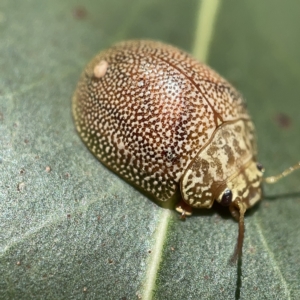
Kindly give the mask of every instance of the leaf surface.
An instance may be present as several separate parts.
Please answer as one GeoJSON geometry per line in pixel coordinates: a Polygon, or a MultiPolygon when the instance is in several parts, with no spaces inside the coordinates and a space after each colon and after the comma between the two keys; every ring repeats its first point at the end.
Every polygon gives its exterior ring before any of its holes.
{"type": "Polygon", "coordinates": [[[247,214],[243,259],[240,271],[227,263],[236,243],[237,225],[230,215],[216,207],[211,210],[197,213],[182,223],[175,212],[158,206],[105,168],[93,157],[81,141],[75,130],[71,114],[71,97],[82,69],[93,56],[116,41],[129,38],[149,38],[162,40],[194,53],[198,57],[207,60],[209,64],[237,87],[245,96],[257,130],[260,160],[270,175],[281,171],[299,160],[300,101],[299,18],[300,3],[290,0],[213,1],[217,6],[205,8],[197,1],[167,0],[163,1],[113,0],[90,1],[3,0],[0,4],[0,266],[0,299],[225,299],[300,299],[300,206],[299,173],[289,177],[272,186],[265,186],[265,199],[247,214]]]}

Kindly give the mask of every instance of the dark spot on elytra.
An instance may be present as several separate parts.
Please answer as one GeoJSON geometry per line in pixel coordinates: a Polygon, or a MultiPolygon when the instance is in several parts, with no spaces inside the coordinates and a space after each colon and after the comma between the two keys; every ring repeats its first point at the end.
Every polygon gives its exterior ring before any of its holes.
{"type": "Polygon", "coordinates": [[[176,158],[176,154],[171,151],[167,151],[165,154],[166,157],[168,161],[173,162],[176,158]]]}

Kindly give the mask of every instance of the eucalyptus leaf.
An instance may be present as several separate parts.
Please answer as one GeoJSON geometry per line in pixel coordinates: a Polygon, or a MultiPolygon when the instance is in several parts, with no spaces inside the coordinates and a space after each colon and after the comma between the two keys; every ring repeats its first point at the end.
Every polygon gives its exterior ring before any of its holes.
{"type": "Polygon", "coordinates": [[[0,257],[0,299],[240,299],[300,299],[300,203],[299,172],[271,186],[265,186],[265,199],[246,214],[246,231],[242,261],[238,268],[228,264],[236,243],[238,227],[228,212],[214,206],[211,210],[197,212],[183,223],[174,211],[158,206],[107,169],[93,157],[77,135],[71,115],[71,98],[81,72],[90,59],[100,51],[117,41],[130,38],[149,38],[161,40],[187,50],[208,63],[240,90],[246,99],[257,130],[259,159],[265,167],[267,175],[276,174],[299,160],[300,102],[299,18],[300,2],[290,0],[200,1],[160,0],[90,0],[86,1],[2,0],[0,4],[0,257]]]}

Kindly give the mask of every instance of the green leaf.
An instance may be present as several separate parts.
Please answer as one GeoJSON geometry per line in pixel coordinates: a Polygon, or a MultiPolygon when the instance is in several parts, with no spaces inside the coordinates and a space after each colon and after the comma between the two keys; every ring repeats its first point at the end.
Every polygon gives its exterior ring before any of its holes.
{"type": "Polygon", "coordinates": [[[267,175],[276,174],[299,160],[300,104],[299,16],[300,2],[290,0],[204,1],[156,0],[90,1],[2,0],[0,4],[0,275],[0,299],[231,299],[300,299],[300,206],[299,173],[292,175],[273,186],[265,186],[266,199],[247,213],[245,239],[242,263],[239,269],[228,263],[236,242],[237,224],[229,214],[217,208],[195,214],[182,223],[175,212],[158,206],[105,168],[93,157],[81,141],[75,130],[71,113],[71,98],[80,74],[86,63],[101,50],[119,40],[130,38],[150,38],[157,39],[179,46],[206,61],[240,90],[246,99],[257,130],[260,160],[265,166],[267,175]]]}

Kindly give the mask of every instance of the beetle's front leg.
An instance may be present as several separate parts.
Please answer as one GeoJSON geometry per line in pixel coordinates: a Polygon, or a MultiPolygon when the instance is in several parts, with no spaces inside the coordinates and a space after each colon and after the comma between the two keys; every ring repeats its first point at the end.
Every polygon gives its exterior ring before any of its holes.
{"type": "Polygon", "coordinates": [[[192,207],[185,202],[181,199],[179,203],[176,206],[176,211],[180,213],[181,214],[180,218],[183,220],[185,220],[186,216],[191,216],[192,214],[192,207]]]}

